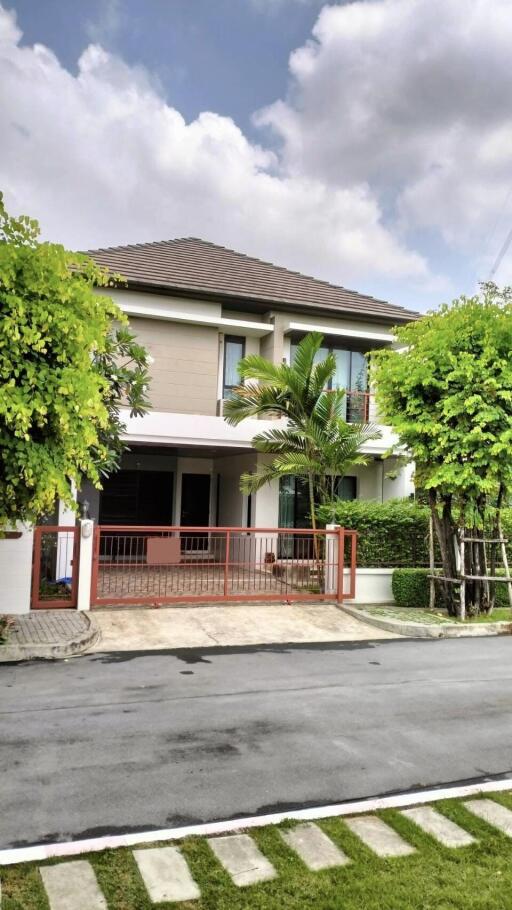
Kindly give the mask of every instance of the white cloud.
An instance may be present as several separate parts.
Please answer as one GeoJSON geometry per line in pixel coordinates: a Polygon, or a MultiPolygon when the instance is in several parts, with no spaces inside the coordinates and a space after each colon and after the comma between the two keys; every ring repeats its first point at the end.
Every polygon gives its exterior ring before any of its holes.
{"type": "Polygon", "coordinates": [[[122,23],[122,17],[121,0],[101,0],[99,10],[96,19],[90,19],[85,22],[85,30],[90,40],[94,42],[108,42],[120,31],[122,23]]]}
{"type": "Polygon", "coordinates": [[[510,188],[512,147],[512,10],[508,0],[361,0],[347,5],[324,7],[314,28],[313,38],[291,55],[290,66],[292,81],[288,100],[275,103],[257,115],[257,123],[271,128],[282,142],[283,163],[288,173],[306,175],[337,188],[367,180],[372,193],[401,232],[424,230],[437,232],[447,245],[466,253],[477,254],[510,188]]]}
{"type": "Polygon", "coordinates": [[[5,190],[7,203],[13,212],[26,212],[40,219],[46,237],[73,247],[84,248],[195,235],[348,284],[372,280],[376,288],[379,276],[421,279],[428,273],[424,260],[383,225],[379,205],[363,179],[333,187],[313,173],[288,172],[272,152],[249,141],[231,119],[207,111],[189,124],[163,98],[146,70],[130,66],[93,43],[81,55],[76,76],[64,69],[54,54],[43,46],[19,47],[20,34],[13,16],[0,8],[0,130],[2,137],[0,184],[5,190]]]}

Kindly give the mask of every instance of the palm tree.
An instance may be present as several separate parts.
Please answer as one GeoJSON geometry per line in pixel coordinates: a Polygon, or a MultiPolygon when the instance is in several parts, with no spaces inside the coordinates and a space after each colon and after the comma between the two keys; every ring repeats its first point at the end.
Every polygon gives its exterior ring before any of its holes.
{"type": "Polygon", "coordinates": [[[275,456],[271,462],[253,473],[242,474],[241,489],[244,493],[255,492],[268,482],[286,476],[302,477],[307,480],[312,529],[316,529],[316,499],[323,503],[335,498],[337,480],[345,475],[350,466],[367,464],[368,458],[360,449],[367,442],[381,436],[372,424],[349,424],[344,420],[345,389],[328,390],[328,386],[336,371],[336,359],[330,352],[324,360],[317,362],[317,354],[323,342],[323,335],[311,332],[298,346],[293,364],[276,365],[257,355],[249,355],[241,361],[238,368],[242,383],[234,391],[233,397],[225,403],[224,416],[229,423],[235,425],[247,418],[261,416],[286,418],[286,425],[262,432],[254,437],[253,446],[259,452],[275,456]]]}

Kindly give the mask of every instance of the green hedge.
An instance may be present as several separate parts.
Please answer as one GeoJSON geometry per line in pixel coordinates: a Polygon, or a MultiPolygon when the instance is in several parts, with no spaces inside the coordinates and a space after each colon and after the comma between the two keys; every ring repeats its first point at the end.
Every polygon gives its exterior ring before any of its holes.
{"type": "MultiPolygon", "coordinates": [[[[508,594],[508,587],[506,583],[500,582],[496,584],[496,601],[495,606],[501,608],[509,608],[510,606],[508,594]]],[[[503,575],[505,574],[503,569],[498,569],[497,575],[503,575]]]]}
{"type": "Polygon", "coordinates": [[[358,531],[358,567],[429,567],[428,546],[429,522],[429,511],[427,507],[419,505],[410,500],[396,499],[382,503],[367,500],[337,501],[334,505],[320,509],[320,516],[324,522],[334,522],[344,527],[358,531]]]}
{"type": "MultiPolygon", "coordinates": [[[[502,524],[504,536],[508,539],[507,550],[509,563],[512,567],[512,508],[503,509],[502,516],[502,524]]],[[[498,558],[501,563],[501,553],[498,558]]]]}
{"type": "Polygon", "coordinates": [[[394,570],[392,577],[392,590],[394,599],[397,606],[401,608],[429,608],[429,578],[428,580],[429,569],[417,568],[399,568],[394,570]]]}
{"type": "MultiPolygon", "coordinates": [[[[429,608],[429,569],[419,568],[396,568],[392,576],[392,590],[394,599],[397,606],[403,608],[411,608],[418,607],[429,608]]],[[[496,584],[496,608],[509,608],[509,603],[507,585],[501,582],[496,584]]],[[[436,583],[436,608],[443,608],[441,586],[436,583]]],[[[504,574],[504,570],[498,570],[498,575],[504,574]]]]}
{"type": "MultiPolygon", "coordinates": [[[[429,507],[407,499],[396,499],[382,503],[369,500],[337,501],[333,504],[319,508],[319,518],[326,523],[334,522],[344,527],[358,531],[358,567],[392,567],[429,568],[428,544],[429,532],[429,507]]],[[[509,562],[512,569],[512,507],[502,511],[503,532],[508,541],[507,547],[509,562]]],[[[440,565],[439,555],[436,542],[435,564],[440,565]]],[[[498,591],[506,591],[505,585],[499,584],[498,591]]],[[[498,565],[501,566],[501,554],[498,554],[498,565]]]]}

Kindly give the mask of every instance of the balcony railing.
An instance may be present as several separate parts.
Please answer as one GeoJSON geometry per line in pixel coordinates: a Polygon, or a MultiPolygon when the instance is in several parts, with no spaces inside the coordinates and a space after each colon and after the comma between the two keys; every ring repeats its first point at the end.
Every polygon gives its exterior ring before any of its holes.
{"type": "MultiPolygon", "coordinates": [[[[346,390],[345,394],[346,408],[346,413],[345,418],[348,423],[367,423],[371,418],[372,406],[374,397],[372,393],[355,390],[346,390]]],[[[217,412],[219,416],[223,416],[224,410],[224,406],[226,399],[218,400],[217,412]]]]}
{"type": "Polygon", "coordinates": [[[370,404],[373,397],[371,393],[357,390],[346,390],[346,420],[350,423],[367,423],[370,418],[370,404]]]}

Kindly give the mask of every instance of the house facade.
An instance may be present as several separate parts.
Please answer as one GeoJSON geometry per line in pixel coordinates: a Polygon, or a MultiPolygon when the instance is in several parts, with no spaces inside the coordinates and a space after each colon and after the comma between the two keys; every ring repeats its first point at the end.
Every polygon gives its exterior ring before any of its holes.
{"type": "Polygon", "coordinates": [[[367,445],[369,465],[355,469],[343,481],[339,492],[343,497],[383,500],[412,493],[410,468],[397,468],[396,459],[383,457],[394,440],[388,427],[380,425],[369,383],[368,356],[372,350],[393,343],[392,326],[415,319],[414,312],[194,238],[89,251],[94,261],[123,276],[127,283],[108,291],[128,317],[133,331],[151,354],[150,412],[142,418],[126,418],[126,438],[131,450],[123,456],[121,469],[105,481],[102,492],[86,484],[77,497],[87,502],[90,516],[102,525],[211,527],[307,527],[307,507],[300,483],[290,478],[266,486],[251,496],[243,496],[239,487],[240,474],[256,469],[260,457],[250,445],[254,435],[276,422],[248,419],[235,428],[223,419],[223,404],[238,382],[237,365],[242,356],[256,352],[276,363],[293,360],[295,345],[313,329],[323,334],[325,350],[333,350],[338,364],[335,385],[346,389],[346,416],[349,421],[368,420],[379,425],[382,438],[367,445]]]}

